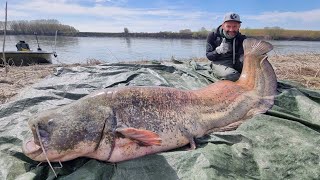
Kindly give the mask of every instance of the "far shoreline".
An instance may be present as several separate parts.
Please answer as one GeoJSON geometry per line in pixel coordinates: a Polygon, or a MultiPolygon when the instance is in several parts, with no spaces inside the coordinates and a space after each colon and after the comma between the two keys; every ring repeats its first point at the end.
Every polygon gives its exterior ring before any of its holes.
{"type": "MultiPolygon", "coordinates": [[[[58,31],[58,36],[73,37],[112,37],[135,38],[145,38],[168,39],[201,39],[205,40],[207,38],[207,34],[211,31],[201,32],[189,32],[185,33],[164,31],[165,32],[155,32],[151,33],[145,32],[133,32],[129,33],[121,32],[79,32],[71,34],[66,34],[58,31]]],[[[240,32],[245,35],[249,38],[255,38],[263,40],[276,40],[299,41],[320,41],[320,31],[298,30],[276,30],[254,29],[245,29],[240,32]]],[[[31,33],[16,33],[11,31],[7,31],[6,34],[9,35],[35,35],[31,33]]],[[[40,36],[55,36],[55,34],[47,33],[43,34],[37,34],[40,36]]],[[[3,36],[3,30],[0,31],[1,36],[3,36]]]]}
{"type": "MultiPolygon", "coordinates": [[[[192,30],[188,28],[178,30],[174,31],[163,30],[158,32],[137,32],[131,31],[130,27],[124,27],[123,31],[113,32],[87,32],[81,31],[72,26],[60,23],[58,20],[52,19],[42,19],[38,20],[32,20],[30,21],[26,20],[8,21],[8,28],[6,28],[6,34],[11,35],[32,35],[36,34],[40,36],[42,35],[53,36],[58,35],[58,36],[81,37],[122,37],[126,38],[137,37],[149,38],[182,39],[206,39],[210,32],[215,32],[217,27],[210,27],[210,29],[206,29],[205,27],[202,27],[198,30],[192,30]]],[[[252,37],[264,40],[285,40],[308,41],[320,41],[320,30],[310,30],[306,29],[302,30],[289,29],[285,29],[278,26],[272,26],[274,27],[252,28],[247,27],[245,28],[240,28],[240,32],[248,37],[252,37]]],[[[0,34],[4,34],[4,30],[0,30],[0,34]]]]}

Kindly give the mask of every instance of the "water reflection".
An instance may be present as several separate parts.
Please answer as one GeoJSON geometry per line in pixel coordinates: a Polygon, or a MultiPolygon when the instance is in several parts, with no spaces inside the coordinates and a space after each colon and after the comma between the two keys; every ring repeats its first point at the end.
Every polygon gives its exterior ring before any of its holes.
{"type": "Polygon", "coordinates": [[[131,38],[129,37],[125,37],[126,43],[127,44],[127,48],[131,49],[131,38]]]}
{"type": "MultiPolygon", "coordinates": [[[[78,38],[70,37],[65,37],[63,36],[59,37],[58,35],[57,40],[56,46],[60,48],[69,47],[75,47],[79,44],[79,40],[78,38]]],[[[54,42],[54,39],[53,40],[54,42]]]]}

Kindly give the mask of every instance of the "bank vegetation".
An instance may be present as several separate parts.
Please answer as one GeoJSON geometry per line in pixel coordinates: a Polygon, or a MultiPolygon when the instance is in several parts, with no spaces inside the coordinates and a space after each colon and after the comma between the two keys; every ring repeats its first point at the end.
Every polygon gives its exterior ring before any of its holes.
{"type": "MultiPolygon", "coordinates": [[[[79,31],[73,27],[68,25],[61,24],[58,20],[52,19],[44,19],[40,20],[33,20],[27,21],[29,20],[9,21],[7,23],[7,35],[31,35],[35,33],[39,35],[46,35],[50,36],[55,35],[55,34],[57,30],[59,35],[68,36],[76,36],[79,31]]],[[[3,35],[4,23],[5,22],[0,22],[1,35],[2,33],[3,35]]]]}
{"type": "Polygon", "coordinates": [[[241,33],[246,35],[250,37],[259,37],[264,39],[275,40],[302,40],[319,41],[320,39],[320,31],[308,30],[288,30],[278,27],[266,27],[263,29],[251,29],[249,28],[241,29],[241,33]]]}
{"type": "MultiPolygon", "coordinates": [[[[277,27],[266,27],[262,29],[252,29],[248,28],[240,30],[242,34],[246,35],[248,37],[252,37],[269,40],[297,40],[316,41],[320,41],[320,31],[304,30],[288,30],[277,27]]],[[[105,33],[85,32],[81,32],[77,33],[77,36],[88,37],[88,36],[107,37],[140,37],[163,38],[167,38],[190,39],[206,39],[209,32],[214,31],[216,29],[208,30],[203,27],[197,31],[192,31],[189,29],[183,29],[178,32],[166,31],[154,33],[140,32],[139,33],[133,32],[130,33],[126,27],[125,31],[120,33],[105,33]]]]}

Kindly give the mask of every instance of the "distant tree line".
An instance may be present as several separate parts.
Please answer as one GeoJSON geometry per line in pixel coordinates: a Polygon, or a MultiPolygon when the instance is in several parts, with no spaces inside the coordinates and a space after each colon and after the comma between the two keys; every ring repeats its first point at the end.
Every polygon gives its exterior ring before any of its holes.
{"type": "MultiPolygon", "coordinates": [[[[52,19],[44,19],[40,20],[33,20],[27,21],[29,20],[8,21],[7,24],[7,34],[16,35],[30,35],[35,33],[35,32],[39,35],[55,35],[55,32],[58,30],[59,35],[73,36],[77,34],[79,31],[73,27],[68,25],[61,24],[58,20],[52,19]]],[[[0,29],[4,29],[4,22],[0,22],[0,29]]]]}
{"type": "MultiPolygon", "coordinates": [[[[67,36],[74,36],[85,37],[89,36],[104,37],[139,37],[162,38],[168,38],[191,39],[206,39],[209,32],[214,30],[215,29],[209,30],[203,27],[197,31],[193,31],[190,29],[182,29],[177,32],[167,31],[163,31],[155,33],[139,32],[130,32],[126,26],[122,32],[116,33],[85,32],[80,32],[72,26],[61,24],[58,20],[52,19],[47,20],[43,19],[41,20],[29,20],[9,21],[7,25],[7,34],[12,35],[31,35],[35,32],[39,35],[55,35],[56,30],[58,30],[58,35],[67,36]]],[[[244,34],[249,37],[254,37],[263,39],[276,40],[320,40],[320,31],[300,30],[286,30],[277,26],[273,27],[265,27],[262,29],[253,29],[247,28],[239,30],[244,34]]],[[[0,33],[3,34],[4,22],[0,22],[0,33]]]]}
{"type": "Polygon", "coordinates": [[[169,38],[188,39],[205,39],[209,33],[210,32],[203,27],[198,31],[194,31],[194,32],[189,29],[185,29],[181,30],[178,32],[167,31],[163,31],[155,33],[140,32],[136,33],[134,32],[130,32],[128,28],[124,28],[124,32],[118,33],[110,33],[90,32],[80,32],[76,35],[79,36],[85,37],[89,36],[106,37],[141,37],[160,38],[166,38],[171,39],[169,38]]]}
{"type": "MultiPolygon", "coordinates": [[[[240,29],[240,32],[248,37],[253,37],[261,39],[272,40],[301,40],[320,41],[320,31],[302,30],[287,30],[277,26],[273,27],[265,27],[262,29],[249,29],[251,28],[240,29]]],[[[141,32],[137,33],[133,32],[130,32],[128,28],[124,28],[124,32],[118,33],[106,33],[84,32],[79,32],[76,36],[86,36],[109,37],[141,37],[162,38],[166,38],[171,39],[169,38],[188,39],[206,39],[209,32],[214,31],[216,29],[208,30],[203,27],[197,31],[192,31],[189,29],[183,29],[178,32],[166,31],[154,33],[141,32]]]]}

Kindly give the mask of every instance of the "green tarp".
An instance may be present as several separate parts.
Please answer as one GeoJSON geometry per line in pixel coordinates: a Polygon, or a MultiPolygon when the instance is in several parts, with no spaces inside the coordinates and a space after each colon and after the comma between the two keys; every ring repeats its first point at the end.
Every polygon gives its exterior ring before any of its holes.
{"type": "MultiPolygon", "coordinates": [[[[59,163],[53,163],[59,179],[117,179],[121,180],[128,179],[244,179],[320,179],[320,91],[302,88],[289,82],[279,82],[275,105],[267,113],[255,116],[244,123],[235,131],[213,133],[197,140],[197,150],[187,151],[183,148],[147,156],[119,163],[108,163],[86,158],[80,158],[63,163],[63,167],[59,168],[59,163]]],[[[182,63],[176,62],[141,64],[106,64],[97,66],[87,67],[59,68],[55,74],[30,87],[23,90],[14,100],[2,105],[0,111],[0,179],[56,179],[47,163],[40,164],[27,158],[21,151],[22,140],[30,134],[27,124],[28,117],[40,111],[67,104],[80,98],[98,89],[121,86],[138,86],[147,85],[168,86],[183,89],[196,89],[207,85],[216,81],[209,71],[208,64],[200,64],[191,61],[182,63]]]]}

